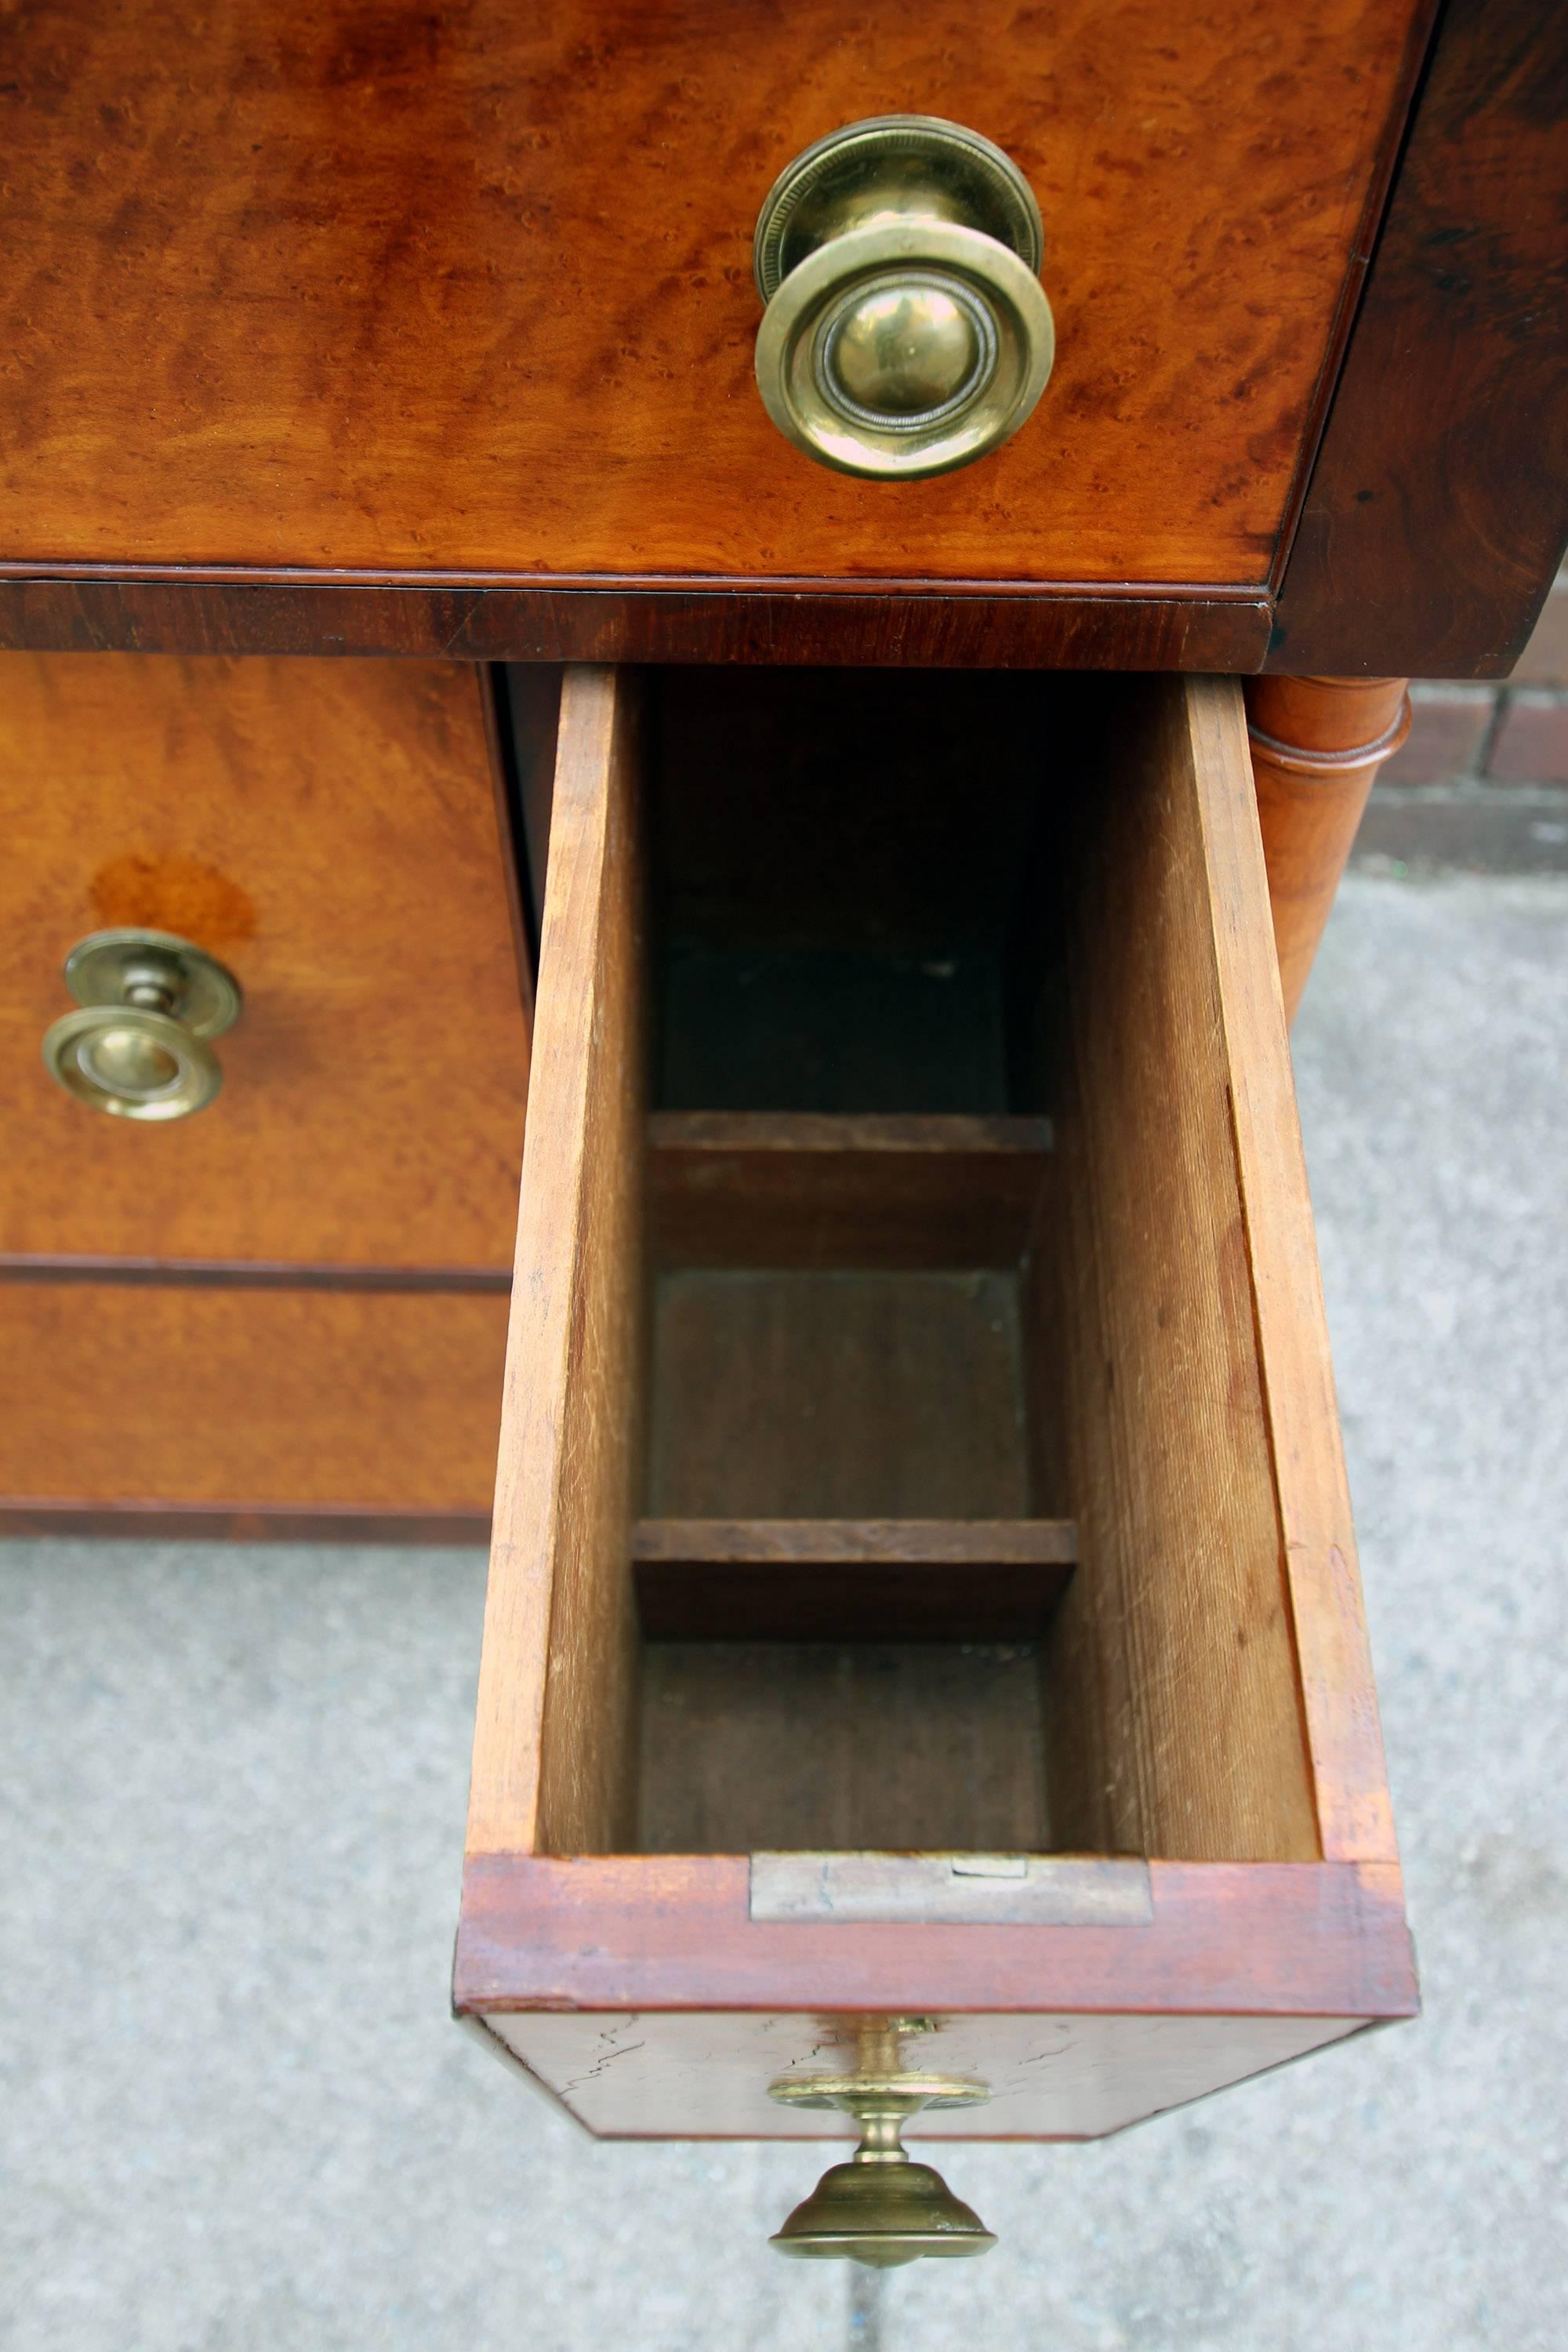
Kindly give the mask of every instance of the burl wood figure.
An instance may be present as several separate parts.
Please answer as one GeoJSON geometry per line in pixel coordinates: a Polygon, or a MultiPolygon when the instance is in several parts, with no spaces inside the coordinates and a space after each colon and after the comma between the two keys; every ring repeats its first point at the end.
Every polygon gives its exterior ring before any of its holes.
{"type": "Polygon", "coordinates": [[[0,17],[6,234],[0,257],[0,777],[13,887],[0,1011],[15,1118],[0,1186],[0,1528],[492,1540],[455,1993],[458,2015],[597,2134],[843,2142],[775,2244],[878,2264],[985,2252],[985,2225],[902,2140],[1096,2137],[1416,2008],[1286,1037],[1369,789],[1405,728],[1409,677],[1506,676],[1550,583],[1563,536],[1566,15],[1543,0],[1066,1],[1055,7],[563,0],[546,9],[223,0],[184,15],[42,0],[0,17]]]}

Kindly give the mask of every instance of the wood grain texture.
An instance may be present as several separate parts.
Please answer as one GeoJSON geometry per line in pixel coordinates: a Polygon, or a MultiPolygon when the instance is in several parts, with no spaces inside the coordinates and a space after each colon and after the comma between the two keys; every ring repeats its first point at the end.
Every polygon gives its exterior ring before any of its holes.
{"type": "Polygon", "coordinates": [[[295,574],[260,583],[247,574],[205,575],[184,567],[162,579],[10,566],[0,561],[0,647],[195,654],[361,654],[536,663],[586,662],[826,665],[868,667],[1110,668],[1251,672],[1262,665],[1273,620],[1272,598],[1257,593],[1133,595],[1110,588],[995,595],[956,585],[949,594],[900,583],[875,595],[731,582],[623,590],[482,584],[378,586],[349,579],[326,586],[295,574]]]}
{"type": "Polygon", "coordinates": [[[477,675],[462,664],[0,656],[0,797],[10,869],[7,919],[0,937],[0,1049],[11,1118],[0,1206],[0,1250],[15,1255],[503,1271],[510,1260],[528,1079],[529,1024],[520,991],[477,675]],[[145,1127],[93,1114],[50,1081],[38,1054],[44,1030],[72,1003],[60,975],[66,950],[93,929],[134,923],[184,935],[231,966],[247,994],[241,1021],[217,1045],[226,1082],[216,1104],[187,1121],[145,1127]]]}
{"type": "Polygon", "coordinates": [[[1014,1282],[1001,1274],[692,1272],[661,1275],[656,1285],[652,1431],[647,1515],[663,1517],[1022,1517],[1028,1515],[1014,1282]]]}
{"type": "Polygon", "coordinates": [[[636,1630],[628,1549],[640,1451],[642,1364],[642,1165],[646,1095],[636,680],[621,673],[583,668],[563,681],[527,1147],[525,1150],[470,1801],[468,1848],[601,1850],[626,1843],[631,1828],[636,1630]]]}
{"type": "Polygon", "coordinates": [[[276,1510],[483,1517],[489,1509],[500,1407],[506,1308],[499,1297],[10,1283],[0,1289],[0,1494],[13,1528],[64,1525],[100,1508],[196,1508],[220,1524],[276,1510]]]}
{"type": "Polygon", "coordinates": [[[739,1856],[531,1858],[517,1854],[471,1858],[466,1868],[453,1995],[459,2011],[573,2009],[638,2011],[651,2028],[667,2008],[954,2014],[989,2011],[1350,2017],[1411,2016],[1419,2004],[1396,1865],[1151,1864],[1153,1922],[1148,1928],[1037,1927],[980,1931],[960,1925],[764,1923],[749,1917],[749,1859],[739,1856]]]}
{"type": "Polygon", "coordinates": [[[638,1847],[647,1853],[813,1849],[1035,1850],[1049,1844],[1042,1765],[1038,1672],[1029,1643],[701,1642],[651,1643],[644,1658],[638,1847]]]}
{"type": "Polygon", "coordinates": [[[1212,948],[1252,1288],[1252,1319],[1268,1420],[1319,1836],[1330,1860],[1392,1864],[1396,1853],[1310,1205],[1276,964],[1260,919],[1267,883],[1237,687],[1214,679],[1181,690],[1213,912],[1212,948]]]}
{"type": "Polygon", "coordinates": [[[655,1256],[666,1264],[701,1266],[915,1268],[1011,1267],[1022,1257],[1039,1190],[1050,1129],[1043,1118],[710,1113],[654,1113],[648,1133],[650,1231],[655,1256]]]}
{"type": "Polygon", "coordinates": [[[633,1529],[632,1549],[640,1626],[646,1639],[1015,1642],[1041,1634],[1077,1559],[1076,1530],[1069,1520],[688,1520],[644,1518],[633,1529]]]}
{"type": "Polygon", "coordinates": [[[1268,666],[1294,673],[1502,677],[1514,666],[1553,577],[1568,525],[1568,253],[1562,225],[1568,196],[1568,14],[1553,0],[1448,0],[1286,571],[1268,666]]]}
{"type": "Polygon", "coordinates": [[[1405,678],[1337,679],[1272,677],[1248,681],[1247,691],[1252,766],[1275,940],[1287,1019],[1294,1018],[1373,782],[1384,761],[1394,754],[1409,731],[1410,711],[1405,678]]]}
{"type": "Polygon", "coordinates": [[[160,1],[131,17],[101,0],[62,10],[33,2],[10,12],[0,68],[9,197],[3,340],[13,356],[5,436],[8,555],[24,559],[584,574],[1262,583],[1268,572],[1382,156],[1397,126],[1416,0],[1312,0],[1268,16],[1237,0],[1211,0],[1174,41],[1162,0],[1064,0],[1048,16],[876,0],[849,18],[829,0],[769,15],[688,0],[561,0],[528,12],[481,0],[457,12],[220,1],[195,16],[160,1]],[[753,391],[750,245],[757,207],[778,170],[809,141],[856,117],[913,108],[972,123],[1013,153],[1041,198],[1060,356],[1045,403],[1017,440],[972,473],[895,488],[826,474],[780,440],[753,391]]]}
{"type": "MultiPolygon", "coordinates": [[[[1227,683],[1160,681],[1120,694],[1100,790],[1084,793],[1079,835],[1066,870],[1070,1049],[1058,1136],[1054,1228],[1041,1233],[1058,1271],[1050,1331],[1060,1355],[1081,1563],[1059,1612],[1046,1669],[1053,1818],[1064,1845],[1207,1861],[1305,1861],[1319,1852],[1277,1504],[1269,1414],[1258,1351],[1246,1218],[1230,1108],[1244,1045],[1227,1034],[1216,963],[1215,929],[1257,929],[1259,957],[1227,975],[1234,990],[1260,989],[1278,1013],[1264,885],[1235,851],[1211,852],[1210,830],[1237,829],[1234,759],[1246,749],[1237,690],[1227,683]]],[[[1305,1446],[1331,1444],[1317,1394],[1274,1400],[1305,1446]]],[[[1245,1049],[1275,1055],[1289,1100],[1284,1036],[1258,1023],[1245,1049]]],[[[1259,1195],[1276,1174],[1270,1160],[1254,1171],[1259,1195]]]]}
{"type": "Polygon", "coordinates": [[[353,1504],[310,1508],[289,1505],[237,1505],[216,1507],[202,1505],[128,1503],[93,1504],[67,1498],[19,1505],[0,1504],[0,1537],[10,1538],[121,1538],[133,1541],[189,1541],[384,1544],[399,1546],[444,1547],[488,1544],[491,1527],[489,1507],[453,1511],[423,1509],[379,1510],[353,1504]]]}
{"type": "MultiPolygon", "coordinates": [[[[1058,2013],[1013,2016],[938,2015],[936,2035],[904,2042],[904,2062],[986,2082],[993,2095],[981,2108],[913,2117],[905,2135],[917,2158],[923,2141],[1092,2140],[1346,2037],[1363,2025],[1362,2019],[1092,2016],[1058,2013]]],[[[535,2011],[487,2018],[489,2031],[598,2137],[764,2139],[820,2145],[815,2168],[803,2148],[795,2194],[803,2194],[818,2166],[847,2153],[855,2137],[832,2114],[786,2109],[767,2098],[768,2083],[780,2076],[854,2070],[855,2021],[784,2012],[621,2017],[552,2015],[535,2011]]],[[[960,2155],[949,2174],[960,2194],[970,2187],[960,2155]]]]}
{"type": "Polygon", "coordinates": [[[0,1255],[0,1281],[17,1279],[37,1282],[218,1286],[237,1288],[276,1287],[339,1290],[506,1294],[510,1291],[510,1269],[440,1266],[392,1267],[322,1262],[310,1265],[261,1260],[237,1264],[232,1261],[120,1257],[85,1255],[47,1256],[12,1253],[0,1255]]]}

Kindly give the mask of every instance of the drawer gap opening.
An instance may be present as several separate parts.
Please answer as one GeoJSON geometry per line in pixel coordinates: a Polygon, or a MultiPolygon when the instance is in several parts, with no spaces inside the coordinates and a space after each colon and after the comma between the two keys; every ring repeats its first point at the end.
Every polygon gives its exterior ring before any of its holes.
{"type": "Polygon", "coordinates": [[[1071,704],[1037,678],[827,671],[716,673],[668,670],[651,686],[652,1099],[655,1111],[994,1118],[1048,1110],[1049,1075],[1038,1065],[1037,968],[1058,950],[1037,916],[1049,891],[1049,809],[1073,766],[1071,704]]]}
{"type": "Polygon", "coordinates": [[[1233,1030],[1216,992],[1223,890],[1253,894],[1235,919],[1268,953],[1261,871],[1247,865],[1245,734],[1198,724],[1172,681],[738,670],[570,674],[563,688],[513,1330],[527,1330],[498,1497],[496,1643],[484,1741],[485,1835],[542,1853],[926,1851],[1305,1862],[1320,1853],[1250,1266],[1249,1223],[1268,1195],[1239,1185],[1233,1030]]]}

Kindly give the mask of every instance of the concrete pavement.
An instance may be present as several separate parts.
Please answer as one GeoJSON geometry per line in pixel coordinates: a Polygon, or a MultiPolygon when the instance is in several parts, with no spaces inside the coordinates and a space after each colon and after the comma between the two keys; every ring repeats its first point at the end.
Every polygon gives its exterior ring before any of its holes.
{"type": "Polygon", "coordinates": [[[1568,1508],[1568,882],[1541,879],[1349,880],[1298,1030],[1298,1069],[1393,1776],[1428,2015],[1089,2149],[953,2149],[947,2174],[1004,2239],[986,2262],[873,2279],[777,2261],[763,2241],[815,2175],[816,2150],[594,2147],[455,2031],[445,2016],[483,1564],[464,1553],[68,1543],[0,1546],[0,2033],[3,2037],[0,2338],[15,2352],[649,2352],[970,2346],[1185,2352],[1559,2352],[1568,2338],[1568,2041],[1560,1959],[1568,1928],[1568,1806],[1561,1761],[1568,1508]]]}

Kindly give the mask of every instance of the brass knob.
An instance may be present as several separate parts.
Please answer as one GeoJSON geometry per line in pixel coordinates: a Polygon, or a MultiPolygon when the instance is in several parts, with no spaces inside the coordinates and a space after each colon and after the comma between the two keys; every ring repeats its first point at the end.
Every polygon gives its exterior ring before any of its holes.
{"type": "Polygon", "coordinates": [[[890,116],[857,122],[814,143],[785,169],[763,203],[754,237],[754,276],[767,307],[756,345],[756,380],[769,415],[786,436],[824,465],[863,477],[910,480],[960,468],[1005,442],[1032,413],[1055,358],[1053,316],[1038,278],[1044,239],[1038,206],[1020,171],[1001,150],[977,133],[933,117],[890,116]]]}
{"type": "Polygon", "coordinates": [[[780,2253],[805,2259],[847,2259],[878,2268],[903,2264],[923,2257],[959,2257],[985,2253],[997,2242],[973,2210],[954,2195],[933,2168],[912,2159],[901,2146],[901,2130],[910,2116],[930,2106],[961,2107],[984,2103],[988,2088],[973,2081],[900,2071],[898,2035],[928,2029],[925,2021],[896,2020],[862,2029],[859,2062],[853,2075],[784,2078],[770,2085],[770,2096],[783,2104],[819,2109],[832,2106],[853,2116],[860,2126],[861,2138],[852,2159],[831,2167],[770,2242],[780,2253]]]}
{"type": "Polygon", "coordinates": [[[144,1122],[187,1117],[210,1103],[220,1088],[223,1072],[208,1041],[232,1027],[242,1007],[240,985],[224,966],[183,938],[151,930],[116,929],[95,933],[77,943],[66,960],[64,978],[81,1010],[63,1015],[46,1032],[42,1050],[46,1068],[69,1093],[104,1113],[144,1122]]]}

